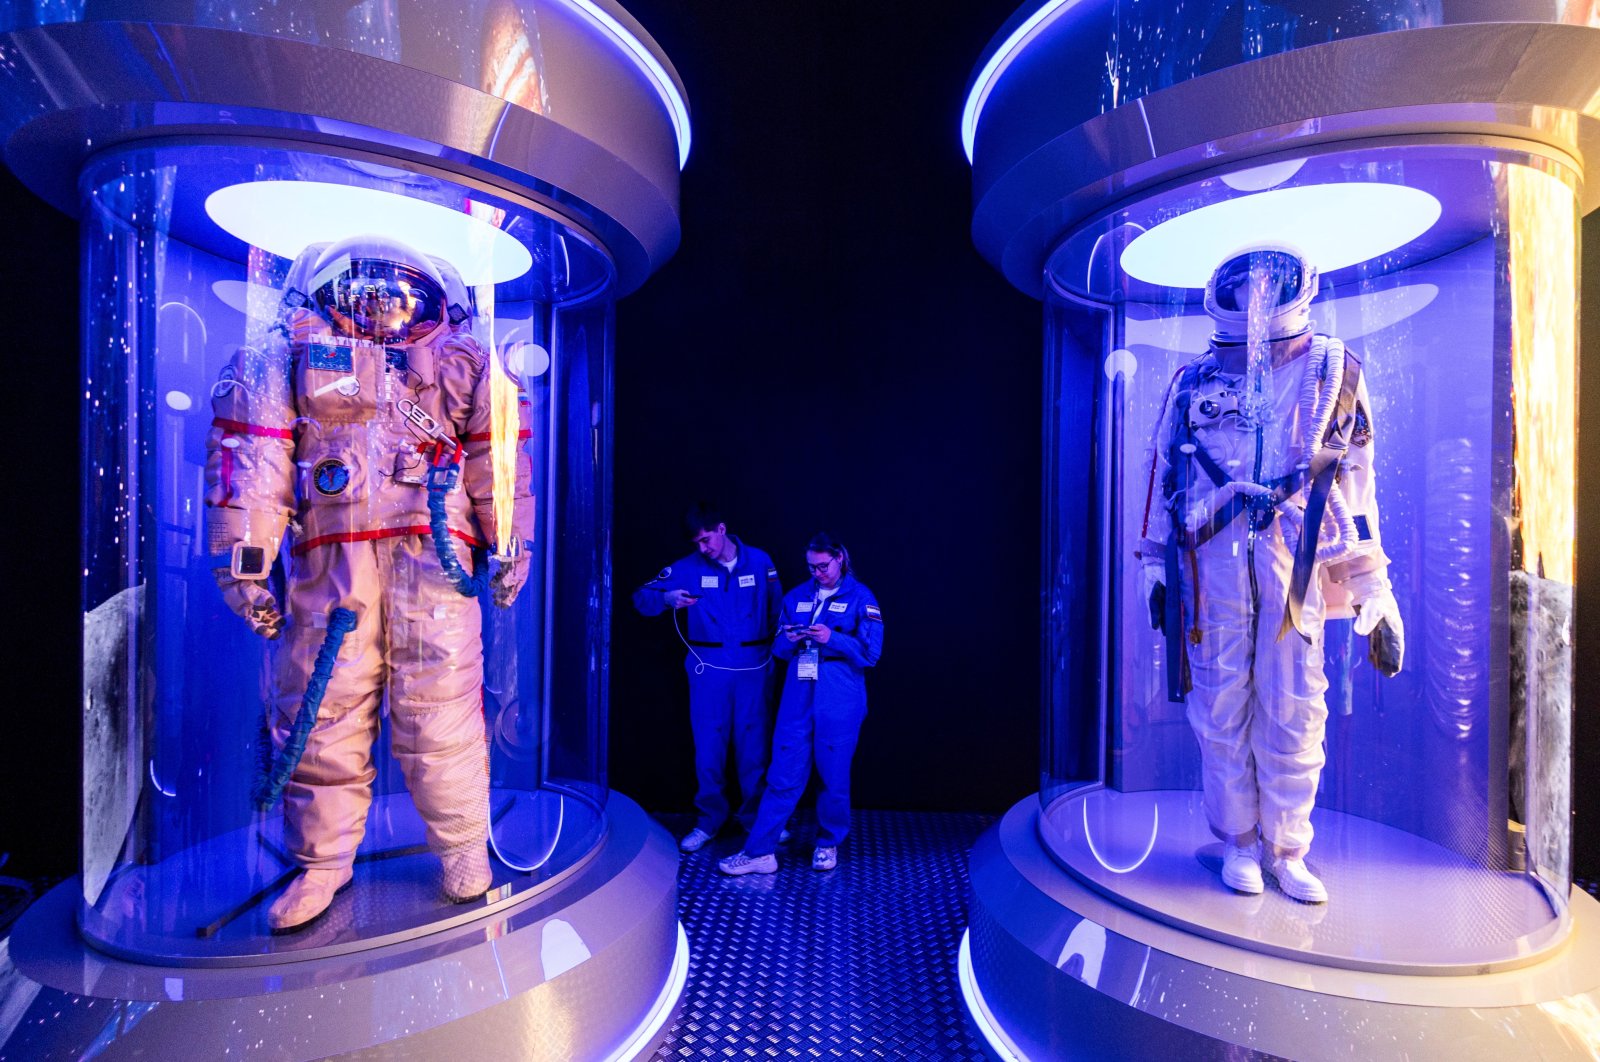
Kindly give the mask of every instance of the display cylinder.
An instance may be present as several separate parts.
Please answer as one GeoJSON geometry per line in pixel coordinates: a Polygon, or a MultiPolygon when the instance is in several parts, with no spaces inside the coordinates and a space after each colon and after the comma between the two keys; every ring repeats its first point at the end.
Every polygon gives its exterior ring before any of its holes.
{"type": "Polygon", "coordinates": [[[84,728],[83,871],[24,914],[0,963],[0,1009],[19,1016],[5,1046],[26,1056],[219,1057],[271,1043],[303,1058],[358,1054],[633,1057],[647,1050],[681,998],[689,952],[675,913],[675,845],[606,779],[613,301],[640,285],[678,245],[677,180],[691,137],[681,86],[664,54],[615,0],[376,0],[354,4],[40,0],[0,6],[0,148],[6,165],[39,196],[79,216],[82,225],[84,728]]]}
{"type": "Polygon", "coordinates": [[[615,268],[590,235],[518,198],[432,173],[271,143],[236,141],[225,144],[148,145],[95,158],[83,176],[85,787],[82,931],[104,950],[173,964],[254,962],[374,946],[509,906],[584,860],[604,834],[607,575],[611,329],[615,268]],[[353,866],[355,887],[309,932],[273,935],[267,909],[304,868],[353,866]],[[488,841],[494,854],[490,891],[458,905],[441,864],[488,841]],[[337,635],[336,609],[352,612],[353,628],[337,635]]]}
{"type": "Polygon", "coordinates": [[[1600,148],[1600,10],[1587,0],[1312,0],[1306,3],[1189,5],[1050,0],[1021,8],[979,58],[961,129],[973,170],[973,240],[984,257],[1045,306],[1042,785],[973,850],[972,928],[961,961],[970,1014],[1003,1057],[1369,1057],[1420,1052],[1489,1059],[1519,1048],[1558,1053],[1586,1049],[1600,974],[1593,899],[1572,887],[1570,859],[1578,218],[1600,204],[1591,170],[1600,148]]]}
{"type": "Polygon", "coordinates": [[[1047,266],[1047,713],[1040,826],[1050,851],[1083,882],[1145,913],[1216,939],[1330,965],[1413,973],[1478,971],[1533,962],[1562,943],[1568,929],[1574,554],[1576,176],[1563,163],[1521,150],[1389,144],[1296,158],[1278,166],[1187,182],[1096,219],[1061,242],[1047,266]],[[1279,340],[1206,312],[1212,272],[1240,246],[1294,247],[1323,265],[1307,325],[1279,340]],[[1258,848],[1271,877],[1273,854],[1301,857],[1327,888],[1327,904],[1306,904],[1285,885],[1242,896],[1221,877],[1225,843],[1258,848]],[[1395,614],[1371,633],[1361,619],[1391,597],[1395,614]]]}

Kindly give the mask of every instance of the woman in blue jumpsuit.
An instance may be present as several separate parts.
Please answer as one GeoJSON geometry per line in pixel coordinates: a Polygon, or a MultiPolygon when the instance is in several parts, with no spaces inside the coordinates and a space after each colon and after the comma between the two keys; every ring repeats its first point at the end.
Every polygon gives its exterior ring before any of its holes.
{"type": "Polygon", "coordinates": [[[744,849],[718,863],[726,874],[773,873],[777,868],[775,852],[781,830],[802,796],[814,760],[821,783],[816,809],[819,826],[812,865],[815,870],[832,870],[837,862],[837,848],[850,830],[850,767],[866,709],[865,671],[879,661],[883,636],[882,614],[874,594],[850,574],[847,550],[829,535],[819,533],[808,545],[806,559],[813,578],[786,594],[772,653],[788,664],[776,725],[766,788],[744,849]]]}

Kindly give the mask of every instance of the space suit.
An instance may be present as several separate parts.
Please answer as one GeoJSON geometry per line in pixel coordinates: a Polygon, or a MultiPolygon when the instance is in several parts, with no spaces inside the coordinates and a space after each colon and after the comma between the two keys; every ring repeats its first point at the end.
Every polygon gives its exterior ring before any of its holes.
{"type": "MultiPolygon", "coordinates": [[[[209,544],[224,599],[258,634],[285,642],[278,653],[272,737],[280,750],[306,693],[333,608],[342,607],[356,614],[326,686],[305,750],[284,790],[286,844],[304,871],[267,912],[273,931],[290,931],[318,917],[349,880],[364,830],[375,772],[371,752],[387,690],[394,752],[423,823],[429,847],[441,857],[445,897],[460,902],[482,894],[493,881],[487,854],[488,780],[483,707],[480,603],[453,584],[443,558],[450,550],[463,571],[496,540],[489,359],[469,331],[466,290],[454,269],[390,238],[365,236],[307,249],[290,269],[281,337],[237,351],[214,387],[205,473],[209,544]],[[428,475],[431,462],[459,462],[459,482],[442,498],[448,542],[441,546],[430,528],[428,475]],[[265,579],[290,529],[285,623],[265,579]]],[[[510,542],[521,543],[534,533],[530,457],[519,448],[515,456],[510,542]]],[[[515,551],[493,574],[495,603],[508,606],[527,575],[527,553],[515,551]]],[[[528,438],[526,404],[516,403],[518,438],[528,438]]]]}
{"type": "Polygon", "coordinates": [[[1313,840],[1310,819],[1322,766],[1326,721],[1323,620],[1356,615],[1356,633],[1371,637],[1373,662],[1387,675],[1399,671],[1404,637],[1379,533],[1371,407],[1361,361],[1337,339],[1312,332],[1308,308],[1317,291],[1317,272],[1293,249],[1266,245],[1241,251],[1218,267],[1206,291],[1206,309],[1218,325],[1208,351],[1172,377],[1150,451],[1145,524],[1139,550],[1154,625],[1167,633],[1170,696],[1183,701],[1201,752],[1204,811],[1214,833],[1224,841],[1223,882],[1240,893],[1261,893],[1264,869],[1286,894],[1304,902],[1324,902],[1327,890],[1303,862],[1313,840]]]}

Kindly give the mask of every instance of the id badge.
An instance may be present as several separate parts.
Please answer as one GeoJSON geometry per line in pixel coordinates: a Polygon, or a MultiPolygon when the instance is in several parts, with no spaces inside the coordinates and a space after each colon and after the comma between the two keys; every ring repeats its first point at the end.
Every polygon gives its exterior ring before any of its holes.
{"type": "Polygon", "coordinates": [[[797,679],[815,682],[818,678],[818,672],[820,655],[818,649],[811,648],[802,651],[798,656],[797,679]]]}

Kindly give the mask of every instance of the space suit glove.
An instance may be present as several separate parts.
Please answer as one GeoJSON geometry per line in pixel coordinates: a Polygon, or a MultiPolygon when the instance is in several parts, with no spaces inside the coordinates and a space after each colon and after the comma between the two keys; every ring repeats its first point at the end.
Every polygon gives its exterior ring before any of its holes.
{"type": "Polygon", "coordinates": [[[1380,672],[1390,678],[1402,669],[1404,650],[1404,629],[1397,602],[1386,581],[1354,599],[1357,612],[1354,628],[1355,634],[1369,638],[1369,659],[1380,672]]]}
{"type": "Polygon", "coordinates": [[[513,604],[528,576],[530,557],[528,549],[521,549],[509,558],[496,558],[496,569],[491,579],[492,600],[497,607],[506,608],[513,604]]]}
{"type": "Polygon", "coordinates": [[[216,568],[213,573],[226,605],[246,622],[252,632],[270,640],[280,637],[284,624],[284,618],[271,591],[261,581],[237,579],[227,568],[216,568]]]}

